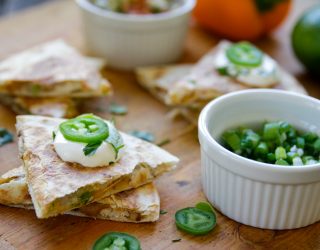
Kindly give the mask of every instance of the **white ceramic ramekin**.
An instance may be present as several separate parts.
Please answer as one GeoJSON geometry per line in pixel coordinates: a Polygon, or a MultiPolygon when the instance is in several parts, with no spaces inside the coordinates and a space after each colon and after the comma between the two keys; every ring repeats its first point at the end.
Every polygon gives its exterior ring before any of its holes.
{"type": "Polygon", "coordinates": [[[241,125],[279,120],[286,121],[303,130],[310,130],[320,134],[320,101],[310,97],[278,90],[245,90],[226,95],[216,99],[207,105],[201,113],[199,120],[199,138],[201,146],[202,181],[205,194],[210,202],[225,215],[241,223],[261,228],[272,229],[292,229],[309,225],[320,220],[320,164],[305,166],[278,166],[257,162],[237,155],[227,150],[219,144],[221,134],[227,129],[241,125]]]}
{"type": "Polygon", "coordinates": [[[87,0],[76,0],[82,11],[83,23],[85,38],[88,49],[90,53],[96,56],[105,57],[111,67],[123,69],[132,69],[141,66],[170,63],[175,61],[180,57],[183,50],[185,37],[187,31],[190,14],[195,4],[195,0],[185,0],[181,6],[173,10],[159,14],[147,15],[130,15],[118,13],[101,9],[93,5],[87,0]]]}

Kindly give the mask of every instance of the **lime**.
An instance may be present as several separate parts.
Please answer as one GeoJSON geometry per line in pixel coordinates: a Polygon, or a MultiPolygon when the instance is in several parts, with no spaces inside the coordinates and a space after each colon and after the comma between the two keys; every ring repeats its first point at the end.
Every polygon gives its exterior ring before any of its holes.
{"type": "Polygon", "coordinates": [[[319,74],[320,68],[320,5],[314,7],[311,9],[306,11],[300,18],[296,24],[292,32],[292,46],[296,56],[301,62],[308,69],[312,72],[319,74]]]}

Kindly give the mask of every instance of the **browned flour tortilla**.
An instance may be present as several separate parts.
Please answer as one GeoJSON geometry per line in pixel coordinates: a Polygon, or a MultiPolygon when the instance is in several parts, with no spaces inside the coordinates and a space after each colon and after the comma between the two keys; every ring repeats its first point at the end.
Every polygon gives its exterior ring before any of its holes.
{"type": "MultiPolygon", "coordinates": [[[[190,107],[200,109],[206,104],[213,99],[221,95],[240,90],[251,88],[252,86],[245,85],[240,83],[228,76],[221,76],[215,69],[214,59],[220,50],[224,50],[226,46],[231,43],[227,41],[223,41],[201,58],[193,67],[189,65],[175,65],[152,67],[137,68],[136,73],[137,77],[140,84],[145,87],[153,94],[167,105],[177,107],[190,107]]],[[[305,90],[294,77],[281,68],[280,69],[280,82],[274,86],[268,86],[271,88],[276,88],[306,94],[305,90]]]]}
{"type": "Polygon", "coordinates": [[[73,163],[69,163],[62,161],[56,153],[52,144],[52,133],[64,119],[41,117],[43,116],[18,116],[16,125],[19,141],[19,151],[23,162],[30,194],[38,217],[43,218],[57,215],[102,199],[110,195],[141,186],[152,181],[156,177],[162,173],[174,169],[179,160],[174,156],[159,147],[123,133],[121,133],[125,144],[124,153],[123,157],[116,163],[109,166],[98,168],[85,168],[73,163]]]}
{"type": "MultiPolygon", "coordinates": [[[[158,220],[160,207],[160,199],[154,183],[149,183],[134,189],[118,193],[107,197],[77,209],[65,213],[71,215],[91,217],[96,218],[116,221],[140,223],[141,222],[150,222],[158,220]]],[[[23,167],[19,167],[9,171],[0,177],[0,204],[15,207],[30,209],[34,209],[33,207],[31,198],[28,192],[28,188],[23,167]]]]}
{"type": "Polygon", "coordinates": [[[153,94],[157,98],[161,101],[165,102],[169,91],[177,81],[181,79],[190,72],[193,66],[192,64],[180,64],[178,65],[156,66],[143,67],[135,69],[136,76],[140,85],[141,85],[153,94]]]}
{"type": "Polygon", "coordinates": [[[72,99],[67,97],[60,97],[62,98],[56,97],[39,98],[27,97],[17,97],[4,94],[0,94],[0,102],[5,105],[11,108],[15,113],[20,114],[31,114],[36,115],[49,116],[59,118],[70,118],[75,116],[78,114],[76,102],[72,99]]]}
{"type": "Polygon", "coordinates": [[[100,59],[84,57],[77,51],[62,40],[55,40],[50,42],[43,44],[16,54],[0,62],[0,93],[10,94],[15,96],[44,97],[59,97],[63,96],[72,97],[87,97],[108,95],[111,91],[111,86],[109,82],[101,76],[99,71],[103,63],[100,59]]]}

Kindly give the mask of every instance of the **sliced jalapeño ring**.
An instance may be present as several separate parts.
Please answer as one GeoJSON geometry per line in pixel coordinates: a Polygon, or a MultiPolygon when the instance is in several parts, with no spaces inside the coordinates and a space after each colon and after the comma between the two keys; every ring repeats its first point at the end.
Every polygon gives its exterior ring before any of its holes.
{"type": "Polygon", "coordinates": [[[226,55],[230,62],[240,66],[251,67],[255,67],[259,66],[262,62],[263,56],[263,52],[262,52],[257,48],[253,45],[247,42],[240,42],[230,46],[226,51],[226,55]]]}
{"type": "Polygon", "coordinates": [[[139,240],[135,237],[131,235],[125,233],[117,232],[111,232],[104,235],[97,240],[94,245],[92,249],[95,250],[116,249],[137,250],[141,250],[141,248],[139,240]]]}
{"type": "Polygon", "coordinates": [[[176,212],[175,216],[176,224],[179,229],[184,231],[193,235],[201,235],[209,233],[215,226],[216,224],[216,217],[214,213],[212,212],[205,211],[194,207],[189,207],[180,210],[176,212]]]}
{"type": "Polygon", "coordinates": [[[59,128],[64,137],[68,140],[76,142],[89,143],[105,140],[109,135],[109,128],[107,124],[103,120],[92,115],[82,115],[75,118],[66,121],[60,124],[59,128]]]}

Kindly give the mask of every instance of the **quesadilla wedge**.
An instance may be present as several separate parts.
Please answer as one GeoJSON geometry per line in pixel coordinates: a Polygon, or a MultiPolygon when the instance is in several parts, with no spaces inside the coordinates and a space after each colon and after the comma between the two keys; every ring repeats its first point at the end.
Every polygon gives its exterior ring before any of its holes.
{"type": "MultiPolygon", "coordinates": [[[[66,214],[96,218],[116,221],[140,223],[141,222],[152,222],[159,219],[160,205],[160,199],[154,183],[149,183],[134,189],[115,194],[98,201],[68,212],[66,214]]],[[[28,188],[23,167],[19,167],[9,171],[0,177],[0,204],[28,209],[34,209],[33,207],[31,198],[28,192],[28,188]]]]}
{"type": "Polygon", "coordinates": [[[99,59],[87,58],[83,56],[70,46],[61,40],[55,40],[50,42],[43,44],[16,54],[0,62],[0,93],[10,94],[14,96],[45,97],[59,97],[63,96],[72,97],[87,97],[108,95],[111,91],[111,86],[109,82],[101,76],[99,71],[103,62],[99,59]]]}
{"type": "Polygon", "coordinates": [[[232,77],[228,74],[222,74],[217,67],[216,62],[221,54],[225,54],[226,49],[233,44],[227,41],[222,41],[212,50],[203,57],[192,69],[188,75],[177,81],[169,91],[165,101],[168,105],[187,106],[203,106],[203,103],[206,103],[219,96],[231,92],[251,88],[259,87],[266,88],[278,88],[282,89],[302,92],[306,93],[304,89],[299,84],[296,79],[286,72],[279,66],[277,65],[278,82],[274,82],[267,84],[260,84],[247,83],[245,84],[237,78],[232,77]]]}
{"type": "MultiPolygon", "coordinates": [[[[219,96],[230,92],[249,88],[258,87],[257,85],[253,86],[243,84],[231,77],[219,74],[214,63],[217,57],[225,47],[232,43],[226,41],[222,41],[212,50],[202,57],[198,63],[193,66],[187,65],[175,65],[152,67],[144,67],[136,69],[136,73],[139,83],[146,88],[159,99],[169,106],[182,107],[202,108],[206,104],[213,99],[219,96]]],[[[279,68],[279,83],[270,85],[271,86],[263,85],[261,87],[277,88],[300,93],[307,94],[306,90],[303,88],[295,78],[280,67],[279,68]]]]}
{"type": "Polygon", "coordinates": [[[193,66],[192,64],[179,64],[181,65],[155,66],[150,66],[137,68],[135,71],[136,76],[139,83],[141,85],[149,91],[153,95],[161,101],[165,103],[167,96],[170,89],[178,80],[182,79],[185,75],[189,74],[193,66]]]}
{"type": "Polygon", "coordinates": [[[57,215],[73,209],[78,208],[101,199],[112,194],[138,187],[150,182],[156,177],[163,173],[174,169],[177,164],[179,159],[162,149],[156,146],[121,132],[121,135],[125,145],[122,158],[117,162],[108,166],[99,168],[85,168],[73,163],[63,162],[56,153],[52,144],[52,133],[64,119],[50,118],[39,116],[18,116],[16,125],[19,141],[19,151],[23,162],[30,194],[38,217],[43,218],[57,215]]]}
{"type": "Polygon", "coordinates": [[[0,94],[0,102],[5,105],[11,108],[15,113],[20,114],[29,114],[47,116],[59,118],[70,118],[76,116],[78,113],[75,101],[70,98],[66,97],[62,97],[60,98],[56,97],[44,98],[20,97],[16,97],[4,94],[0,94]]]}

